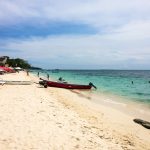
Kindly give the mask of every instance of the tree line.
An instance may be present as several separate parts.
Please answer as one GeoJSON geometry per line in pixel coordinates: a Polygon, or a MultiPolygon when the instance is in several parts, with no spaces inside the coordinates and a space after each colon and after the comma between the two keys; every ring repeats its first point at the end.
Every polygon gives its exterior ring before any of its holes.
{"type": "Polygon", "coordinates": [[[31,67],[31,66],[26,60],[19,58],[12,59],[8,58],[6,63],[10,66],[13,67],[20,67],[26,69],[30,69],[31,67]]]}

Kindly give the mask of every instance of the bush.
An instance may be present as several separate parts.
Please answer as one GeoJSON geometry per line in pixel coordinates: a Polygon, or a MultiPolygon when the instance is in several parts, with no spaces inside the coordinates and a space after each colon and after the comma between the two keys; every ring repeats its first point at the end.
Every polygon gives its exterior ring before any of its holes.
{"type": "Polygon", "coordinates": [[[26,60],[18,58],[14,59],[9,59],[7,60],[7,64],[12,67],[20,67],[24,69],[28,69],[32,67],[31,66],[26,60]]]}

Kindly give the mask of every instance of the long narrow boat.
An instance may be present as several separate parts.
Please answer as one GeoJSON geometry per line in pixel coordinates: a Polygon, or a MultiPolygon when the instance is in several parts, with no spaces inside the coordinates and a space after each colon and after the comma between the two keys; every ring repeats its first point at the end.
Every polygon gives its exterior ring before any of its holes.
{"type": "Polygon", "coordinates": [[[43,80],[38,83],[42,85],[45,87],[49,86],[50,87],[64,88],[69,89],[91,89],[92,87],[97,88],[91,83],[88,84],[90,85],[85,85],[71,84],[58,82],[43,80]]]}
{"type": "Polygon", "coordinates": [[[4,85],[5,83],[5,82],[0,80],[0,85],[4,85]]]}
{"type": "Polygon", "coordinates": [[[33,83],[30,81],[12,81],[4,80],[0,80],[1,83],[4,82],[4,84],[11,85],[29,85],[33,83]]]}

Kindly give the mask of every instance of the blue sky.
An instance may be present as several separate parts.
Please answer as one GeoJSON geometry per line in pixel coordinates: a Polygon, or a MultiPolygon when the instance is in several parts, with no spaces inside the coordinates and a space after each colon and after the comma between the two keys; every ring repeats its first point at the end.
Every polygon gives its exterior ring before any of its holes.
{"type": "Polygon", "coordinates": [[[11,57],[20,57],[29,61],[32,65],[45,68],[77,69],[150,69],[150,4],[149,0],[108,0],[62,0],[58,0],[54,1],[50,0],[33,0],[29,1],[23,0],[0,0],[0,55],[7,55],[11,57]]]}

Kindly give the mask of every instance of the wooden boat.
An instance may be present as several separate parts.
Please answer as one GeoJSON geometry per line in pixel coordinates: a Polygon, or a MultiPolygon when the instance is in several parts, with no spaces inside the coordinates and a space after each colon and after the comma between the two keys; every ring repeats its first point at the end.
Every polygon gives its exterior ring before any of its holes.
{"type": "Polygon", "coordinates": [[[30,81],[13,81],[3,80],[4,84],[11,85],[31,85],[33,83],[30,81]]]}
{"type": "Polygon", "coordinates": [[[4,85],[6,83],[4,81],[0,81],[0,85],[4,85]]]}
{"type": "Polygon", "coordinates": [[[42,79],[43,80],[38,83],[42,85],[46,88],[47,86],[52,87],[62,88],[71,89],[91,89],[92,87],[97,88],[91,83],[88,84],[90,85],[83,85],[73,84],[69,84],[65,82],[66,83],[61,82],[57,82],[44,80],[42,79]]]}

